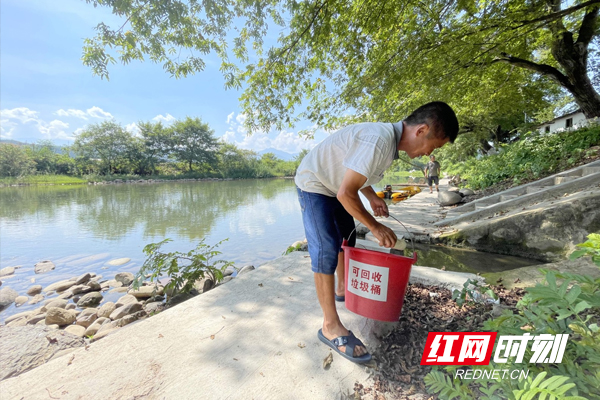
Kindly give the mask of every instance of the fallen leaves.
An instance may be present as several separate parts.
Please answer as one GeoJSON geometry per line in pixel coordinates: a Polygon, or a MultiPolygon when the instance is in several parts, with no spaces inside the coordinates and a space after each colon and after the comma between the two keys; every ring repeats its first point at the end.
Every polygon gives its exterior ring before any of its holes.
{"type": "Polygon", "coordinates": [[[323,368],[327,370],[333,361],[333,356],[331,352],[329,352],[327,356],[324,358],[323,363],[323,368]]]}
{"type": "MultiPolygon", "coordinates": [[[[481,304],[459,308],[455,303],[449,290],[438,287],[409,284],[398,326],[384,337],[377,348],[370,350],[377,361],[378,372],[373,377],[373,384],[365,386],[357,383],[354,389],[356,398],[368,397],[377,400],[384,392],[387,400],[400,400],[414,394],[421,394],[423,399],[428,399],[423,381],[424,376],[430,371],[430,367],[420,365],[423,350],[429,331],[482,331],[481,325],[492,309],[491,305],[481,304]]],[[[496,285],[493,289],[500,297],[502,305],[508,308],[514,307],[525,292],[521,289],[510,290],[496,285]]]]}
{"type": "Polygon", "coordinates": [[[302,349],[303,348],[304,348],[307,346],[301,342],[299,342],[297,346],[302,349]]]}

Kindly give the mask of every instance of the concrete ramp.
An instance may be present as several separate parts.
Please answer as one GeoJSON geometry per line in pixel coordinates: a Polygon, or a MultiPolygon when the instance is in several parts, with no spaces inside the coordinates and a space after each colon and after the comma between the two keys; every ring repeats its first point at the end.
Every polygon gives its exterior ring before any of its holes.
{"type": "Polygon", "coordinates": [[[600,183],[600,161],[596,161],[527,184],[518,186],[468,203],[452,209],[446,214],[446,218],[434,224],[439,227],[454,226],[464,222],[470,222],[494,217],[508,212],[526,207],[590,188],[597,188],[600,183]]]}
{"type": "MultiPolygon", "coordinates": [[[[256,270],[150,318],[120,329],[100,340],[16,377],[0,382],[0,395],[2,399],[235,399],[335,399],[353,391],[354,381],[366,382],[368,375],[364,368],[347,361],[336,354],[329,370],[323,370],[322,361],[331,351],[317,339],[316,333],[323,321],[316,296],[308,253],[297,252],[262,266],[256,270]]],[[[341,307],[340,313],[343,320],[352,321],[355,316],[341,307]]],[[[347,327],[353,329],[352,322],[347,327]]]]}
{"type": "MultiPolygon", "coordinates": [[[[322,323],[322,314],[317,300],[308,252],[294,252],[264,265],[223,285],[154,316],[119,329],[99,340],[16,377],[0,382],[0,396],[1,400],[18,399],[232,399],[341,399],[352,398],[354,383],[370,384],[369,368],[354,364],[333,352],[333,362],[326,371],[323,367],[323,359],[332,351],[317,339],[317,332],[322,323]]],[[[366,343],[372,352],[378,343],[377,337],[392,328],[395,324],[373,321],[347,311],[342,303],[338,303],[338,311],[344,324],[366,343]]],[[[451,272],[422,267],[412,267],[411,282],[455,288],[462,287],[465,280],[479,278],[472,274],[451,272]]]]}

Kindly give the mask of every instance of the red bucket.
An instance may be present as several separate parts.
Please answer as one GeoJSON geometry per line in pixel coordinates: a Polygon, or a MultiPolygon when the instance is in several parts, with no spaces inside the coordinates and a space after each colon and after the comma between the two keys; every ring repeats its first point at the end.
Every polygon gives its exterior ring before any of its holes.
{"type": "Polygon", "coordinates": [[[342,247],[344,251],[345,269],[345,304],[347,309],[359,315],[372,319],[383,321],[398,321],[401,311],[412,265],[417,261],[417,254],[413,251],[413,258],[398,255],[356,248],[347,246],[347,240],[343,240],[342,247]]]}

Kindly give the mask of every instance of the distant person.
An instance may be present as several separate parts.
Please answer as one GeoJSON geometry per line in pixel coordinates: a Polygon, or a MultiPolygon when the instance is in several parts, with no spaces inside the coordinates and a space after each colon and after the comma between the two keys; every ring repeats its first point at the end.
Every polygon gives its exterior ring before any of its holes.
{"type": "Polygon", "coordinates": [[[429,188],[431,193],[433,193],[432,183],[435,183],[435,187],[437,192],[439,192],[439,176],[441,167],[438,161],[435,160],[435,156],[431,155],[430,160],[427,164],[425,170],[426,175],[429,188]]]}
{"type": "Polygon", "coordinates": [[[444,102],[431,102],[420,107],[404,120],[396,123],[360,123],[343,128],[326,138],[308,153],[299,165],[295,178],[316,288],[317,295],[324,317],[322,328],[318,332],[318,338],[344,357],[354,362],[365,363],[371,361],[371,356],[361,341],[343,325],[337,312],[335,301],[345,301],[344,268],[344,257],[341,247],[343,238],[349,239],[349,246],[354,246],[355,235],[350,236],[355,227],[354,218],[366,226],[385,248],[392,248],[398,239],[392,230],[379,222],[365,209],[359,196],[360,191],[369,202],[375,216],[388,216],[388,208],[384,200],[378,197],[371,185],[380,182],[385,171],[398,156],[398,151],[403,151],[411,158],[428,155],[435,149],[455,140],[459,127],[455,112],[444,102]],[[336,286],[334,272],[337,272],[338,281],[336,286]]]}

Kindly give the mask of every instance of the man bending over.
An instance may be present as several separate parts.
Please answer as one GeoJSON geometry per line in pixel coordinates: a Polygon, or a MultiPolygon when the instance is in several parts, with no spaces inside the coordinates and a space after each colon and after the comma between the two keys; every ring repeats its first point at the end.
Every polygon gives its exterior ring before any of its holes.
{"type": "Polygon", "coordinates": [[[397,238],[393,231],[376,220],[374,216],[388,216],[388,209],[384,200],[379,198],[371,186],[381,180],[385,171],[397,157],[400,150],[412,158],[428,155],[435,149],[455,140],[459,127],[455,112],[444,102],[431,102],[420,107],[404,120],[396,123],[362,123],[348,126],[329,136],[306,155],[299,166],[295,177],[318,299],[324,316],[323,326],[318,332],[319,339],[349,360],[359,363],[369,362],[371,357],[363,343],[352,334],[341,322],[337,312],[335,301],[344,301],[345,292],[344,279],[344,258],[341,246],[343,238],[349,239],[349,245],[354,247],[355,235],[349,236],[355,227],[354,218],[366,226],[385,248],[390,248],[395,245],[397,238]],[[359,191],[365,196],[374,212],[373,216],[365,209],[359,196],[359,191]],[[337,272],[337,286],[333,272],[337,272]]]}

